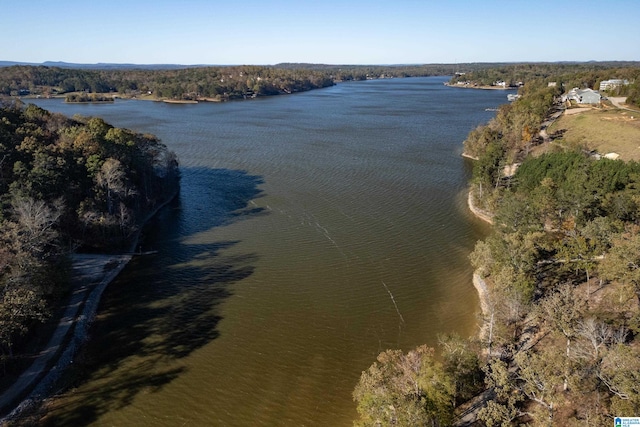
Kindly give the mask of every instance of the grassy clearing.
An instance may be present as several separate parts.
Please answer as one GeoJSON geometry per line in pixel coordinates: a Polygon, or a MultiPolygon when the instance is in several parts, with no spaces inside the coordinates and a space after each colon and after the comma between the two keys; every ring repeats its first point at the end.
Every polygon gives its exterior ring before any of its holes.
{"type": "Polygon", "coordinates": [[[640,112],[636,112],[612,108],[606,109],[591,109],[575,114],[563,114],[548,130],[549,134],[559,133],[563,135],[554,141],[558,144],[572,147],[579,146],[605,154],[613,152],[620,154],[620,159],[626,161],[633,160],[640,161],[640,112]]]}

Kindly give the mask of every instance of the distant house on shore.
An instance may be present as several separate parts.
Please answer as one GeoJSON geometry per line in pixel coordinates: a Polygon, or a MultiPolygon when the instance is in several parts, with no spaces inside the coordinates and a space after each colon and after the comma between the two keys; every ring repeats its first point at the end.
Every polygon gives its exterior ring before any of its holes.
{"type": "Polygon", "coordinates": [[[580,89],[574,88],[562,97],[564,101],[573,101],[579,104],[599,104],[602,97],[599,92],[595,91],[591,89],[580,89]]]}
{"type": "Polygon", "coordinates": [[[611,79],[600,82],[599,89],[600,91],[611,90],[624,85],[628,85],[629,81],[628,80],[616,79],[611,79]]]}

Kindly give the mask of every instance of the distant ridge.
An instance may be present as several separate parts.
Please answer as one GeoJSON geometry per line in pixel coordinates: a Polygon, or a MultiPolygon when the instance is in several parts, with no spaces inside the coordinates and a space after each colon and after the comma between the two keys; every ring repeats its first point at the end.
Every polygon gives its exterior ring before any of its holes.
{"type": "Polygon", "coordinates": [[[60,61],[48,61],[41,63],[35,63],[11,61],[0,61],[0,67],[6,67],[19,65],[28,66],[42,66],[63,68],[78,69],[110,70],[117,69],[141,69],[158,70],[181,69],[201,67],[208,67],[213,65],[198,64],[194,65],[170,64],[142,64],[120,63],[103,63],[89,64],[71,63],[60,61]]]}
{"type": "MultiPolygon", "coordinates": [[[[640,65],[640,61],[563,61],[541,62],[532,61],[504,62],[476,62],[451,64],[437,63],[411,64],[334,64],[282,62],[274,65],[262,64],[242,64],[248,65],[270,67],[284,69],[331,70],[341,68],[364,69],[372,67],[400,68],[405,67],[438,66],[472,66],[484,68],[491,68],[522,64],[559,64],[566,65],[589,64],[601,66],[636,67],[640,65]]],[[[241,64],[193,64],[189,65],[181,64],[144,64],[122,63],[97,63],[93,64],[77,63],[72,63],[61,61],[47,61],[40,63],[0,60],[0,67],[23,66],[41,66],[71,69],[100,70],[131,70],[135,69],[154,70],[170,70],[211,67],[227,67],[240,66],[241,64]]]]}

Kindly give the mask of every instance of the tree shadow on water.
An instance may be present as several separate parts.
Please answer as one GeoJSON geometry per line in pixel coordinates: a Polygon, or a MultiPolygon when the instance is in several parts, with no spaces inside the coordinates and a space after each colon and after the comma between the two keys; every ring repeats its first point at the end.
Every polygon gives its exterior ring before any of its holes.
{"type": "Polygon", "coordinates": [[[76,359],[66,385],[73,388],[53,401],[44,420],[43,425],[88,425],[103,414],[130,405],[138,393],[153,393],[180,376],[187,368],[178,361],[219,337],[217,326],[221,318],[217,307],[233,294],[230,286],[248,277],[254,272],[257,254],[239,254],[235,247],[240,241],[208,241],[211,235],[203,232],[267,214],[251,202],[263,195],[259,187],[264,180],[241,171],[221,169],[183,169],[181,196],[156,216],[144,229],[143,251],[159,251],[153,255],[135,257],[119,277],[104,292],[98,315],[91,329],[91,341],[76,359]]]}

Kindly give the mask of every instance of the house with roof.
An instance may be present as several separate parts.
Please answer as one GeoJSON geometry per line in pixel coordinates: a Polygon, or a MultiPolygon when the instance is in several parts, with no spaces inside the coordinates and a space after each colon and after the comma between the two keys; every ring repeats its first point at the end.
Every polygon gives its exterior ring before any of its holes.
{"type": "Polygon", "coordinates": [[[564,101],[573,101],[579,104],[599,104],[602,98],[599,92],[591,89],[582,89],[574,88],[562,97],[564,101]]]}
{"type": "Polygon", "coordinates": [[[611,90],[624,85],[628,85],[629,84],[629,80],[615,79],[608,79],[610,80],[605,80],[600,82],[599,89],[600,91],[611,90]]]}

